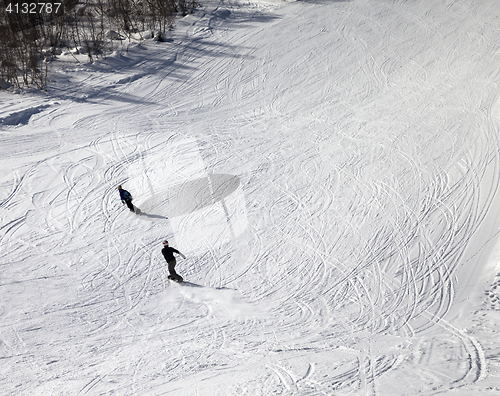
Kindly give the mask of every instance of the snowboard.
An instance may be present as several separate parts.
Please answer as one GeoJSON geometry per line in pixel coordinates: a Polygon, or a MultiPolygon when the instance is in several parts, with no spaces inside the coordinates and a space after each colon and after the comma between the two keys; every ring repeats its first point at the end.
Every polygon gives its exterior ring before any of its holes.
{"type": "Polygon", "coordinates": [[[140,209],[139,208],[134,206],[135,212],[137,214],[141,214],[142,213],[140,209]]]}
{"type": "Polygon", "coordinates": [[[174,282],[179,283],[183,283],[184,280],[183,279],[180,275],[172,276],[173,275],[168,275],[168,279],[174,282]]]}

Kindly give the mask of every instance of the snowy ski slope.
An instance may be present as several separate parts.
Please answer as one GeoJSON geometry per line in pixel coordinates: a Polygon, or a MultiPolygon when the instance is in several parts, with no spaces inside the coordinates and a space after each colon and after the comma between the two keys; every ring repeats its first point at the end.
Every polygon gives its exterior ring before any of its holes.
{"type": "Polygon", "coordinates": [[[500,121],[500,3],[496,0],[354,0],[244,3],[210,0],[194,14],[179,20],[167,43],[137,42],[91,65],[64,54],[53,65],[53,83],[48,92],[0,93],[0,395],[491,395],[500,394],[500,256],[499,233],[500,121]],[[176,265],[187,284],[170,283],[160,248],[164,238],[188,257],[176,265]],[[131,192],[143,215],[133,215],[118,201],[118,183],[131,192]]]}

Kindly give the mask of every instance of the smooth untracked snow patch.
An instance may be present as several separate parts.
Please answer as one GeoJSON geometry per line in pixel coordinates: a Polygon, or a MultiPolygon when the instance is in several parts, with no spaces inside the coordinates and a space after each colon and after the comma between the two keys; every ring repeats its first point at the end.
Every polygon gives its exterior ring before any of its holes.
{"type": "Polygon", "coordinates": [[[168,142],[135,158],[128,159],[128,179],[127,184],[136,196],[135,203],[143,213],[140,218],[146,220],[169,219],[178,249],[186,253],[195,252],[199,254],[227,243],[233,240],[244,232],[247,226],[246,204],[240,178],[234,175],[222,174],[209,174],[202,160],[197,141],[189,138],[171,137],[168,142]]]}

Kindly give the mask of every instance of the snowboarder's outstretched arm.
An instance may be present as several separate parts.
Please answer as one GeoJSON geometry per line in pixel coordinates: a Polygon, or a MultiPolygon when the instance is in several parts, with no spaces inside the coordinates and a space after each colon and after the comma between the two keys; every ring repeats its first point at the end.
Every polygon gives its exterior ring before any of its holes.
{"type": "Polygon", "coordinates": [[[186,256],[184,255],[176,249],[172,249],[175,253],[179,254],[183,259],[186,259],[186,256]]]}

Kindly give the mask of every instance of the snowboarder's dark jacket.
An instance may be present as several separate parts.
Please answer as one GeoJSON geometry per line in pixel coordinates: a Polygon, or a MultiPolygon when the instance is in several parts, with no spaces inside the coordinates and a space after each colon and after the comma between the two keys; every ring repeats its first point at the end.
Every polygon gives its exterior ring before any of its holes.
{"type": "Polygon", "coordinates": [[[175,259],[175,258],[172,253],[176,253],[180,255],[182,254],[177,250],[174,248],[168,246],[164,246],[162,250],[162,253],[166,261],[169,262],[175,259]]]}
{"type": "Polygon", "coordinates": [[[122,201],[132,201],[132,196],[127,190],[121,189],[119,191],[120,197],[122,201]]]}

